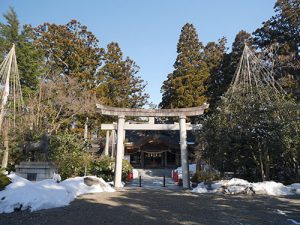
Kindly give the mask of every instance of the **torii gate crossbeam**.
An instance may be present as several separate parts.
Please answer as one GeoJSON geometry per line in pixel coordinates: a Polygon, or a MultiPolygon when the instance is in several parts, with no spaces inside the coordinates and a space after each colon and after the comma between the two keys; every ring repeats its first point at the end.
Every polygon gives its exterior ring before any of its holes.
{"type": "MultiPolygon", "coordinates": [[[[179,123],[169,124],[152,124],[148,123],[140,124],[133,124],[125,123],[124,126],[124,130],[180,130],[180,126],[179,123]]],[[[117,130],[117,124],[101,124],[101,130],[117,130]]],[[[195,124],[186,123],[186,130],[199,130],[203,127],[202,126],[201,124],[193,125],[195,124]]]]}

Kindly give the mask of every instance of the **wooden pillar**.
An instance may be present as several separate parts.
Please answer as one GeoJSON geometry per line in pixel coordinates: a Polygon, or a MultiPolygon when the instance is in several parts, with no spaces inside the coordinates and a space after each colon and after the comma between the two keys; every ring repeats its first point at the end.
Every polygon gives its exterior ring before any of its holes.
{"type": "Polygon", "coordinates": [[[144,153],[145,152],[141,151],[141,156],[140,160],[141,164],[141,167],[144,168],[144,153]]]}
{"type": "Polygon", "coordinates": [[[115,130],[112,130],[111,135],[112,139],[111,137],[111,157],[112,159],[115,155],[115,133],[116,135],[115,130]]]}
{"type": "Polygon", "coordinates": [[[166,151],[164,155],[164,163],[165,161],[164,165],[166,169],[167,167],[167,158],[168,152],[166,151]]]}
{"type": "Polygon", "coordinates": [[[122,162],[124,154],[124,132],[125,116],[120,116],[118,117],[117,132],[117,150],[115,162],[115,168],[114,185],[117,189],[118,188],[122,187],[122,182],[121,184],[122,178],[122,162]]]}
{"type": "Polygon", "coordinates": [[[180,116],[179,120],[180,130],[180,140],[181,158],[182,175],[183,187],[184,189],[188,189],[189,187],[189,183],[188,160],[187,144],[186,137],[187,139],[186,122],[186,117],[184,116],[180,116]]]}
{"type": "Polygon", "coordinates": [[[104,151],[104,155],[107,156],[108,156],[109,152],[109,135],[110,137],[109,133],[110,133],[108,129],[106,132],[106,139],[104,151]]]}
{"type": "Polygon", "coordinates": [[[180,160],[181,162],[180,155],[176,153],[175,156],[175,164],[176,166],[180,166],[181,165],[180,160]]]}

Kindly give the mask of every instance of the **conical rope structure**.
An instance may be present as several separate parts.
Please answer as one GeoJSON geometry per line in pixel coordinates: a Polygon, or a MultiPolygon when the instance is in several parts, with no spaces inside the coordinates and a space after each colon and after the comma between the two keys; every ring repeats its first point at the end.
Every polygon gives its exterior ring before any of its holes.
{"type": "Polygon", "coordinates": [[[229,88],[225,94],[226,99],[229,101],[228,104],[234,100],[238,95],[258,97],[260,100],[264,100],[271,101],[276,97],[285,95],[283,89],[279,83],[274,79],[273,64],[272,60],[262,60],[256,56],[254,52],[245,44],[245,46],[242,54],[237,68],[233,77],[233,79],[229,88]],[[266,89],[268,90],[266,93],[266,89]]]}
{"type": "Polygon", "coordinates": [[[226,93],[220,106],[220,110],[224,110],[225,114],[228,114],[231,119],[240,117],[241,115],[250,117],[259,115],[262,117],[269,118],[273,117],[279,120],[291,117],[294,115],[299,113],[299,108],[293,99],[288,96],[278,81],[274,78],[276,75],[273,68],[274,60],[272,52],[264,52],[256,53],[245,44],[245,46],[231,84],[226,93]]]}
{"type": "Polygon", "coordinates": [[[0,102],[1,106],[0,111],[0,133],[3,129],[3,122],[4,118],[8,118],[13,121],[13,126],[15,129],[17,117],[16,116],[21,113],[24,108],[24,104],[21,87],[19,74],[18,69],[16,56],[15,51],[15,46],[14,44],[4,60],[0,66],[0,102]]]}
{"type": "Polygon", "coordinates": [[[3,137],[4,150],[2,157],[2,168],[7,168],[8,164],[9,146],[9,137],[8,133],[11,126],[15,131],[16,127],[16,124],[21,124],[18,122],[22,122],[22,110],[24,109],[24,105],[18,69],[15,48],[14,44],[11,49],[0,66],[0,102],[1,106],[0,111],[0,133],[3,137]]]}

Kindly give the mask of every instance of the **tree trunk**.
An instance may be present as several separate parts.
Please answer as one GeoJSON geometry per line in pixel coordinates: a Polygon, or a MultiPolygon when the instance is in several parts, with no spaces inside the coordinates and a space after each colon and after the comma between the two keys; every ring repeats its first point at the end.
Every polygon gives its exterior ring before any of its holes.
{"type": "Polygon", "coordinates": [[[266,153],[265,168],[265,180],[269,181],[270,179],[270,157],[268,153],[266,153]]]}
{"type": "Polygon", "coordinates": [[[261,148],[259,151],[259,157],[260,167],[261,173],[262,181],[265,181],[265,174],[263,162],[261,148]]]}
{"type": "Polygon", "coordinates": [[[295,170],[296,179],[295,179],[298,184],[300,181],[300,176],[298,167],[300,167],[300,164],[299,166],[297,160],[293,155],[294,172],[295,170]]]}
{"type": "Polygon", "coordinates": [[[7,168],[8,162],[9,151],[8,138],[8,132],[7,128],[5,129],[3,129],[4,146],[4,150],[2,162],[1,168],[7,168]]]}
{"type": "Polygon", "coordinates": [[[196,157],[196,171],[200,171],[202,169],[201,166],[201,158],[198,154],[196,157]]]}

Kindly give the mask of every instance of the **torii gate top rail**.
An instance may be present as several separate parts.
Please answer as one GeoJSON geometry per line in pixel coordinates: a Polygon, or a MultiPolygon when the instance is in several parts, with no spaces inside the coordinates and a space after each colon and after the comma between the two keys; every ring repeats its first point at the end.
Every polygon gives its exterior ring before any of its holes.
{"type": "Polygon", "coordinates": [[[178,117],[193,116],[197,116],[203,114],[205,109],[209,108],[209,104],[204,103],[202,106],[196,107],[185,108],[169,109],[150,109],[128,108],[122,108],[106,106],[100,104],[96,104],[96,106],[99,111],[102,115],[116,116],[120,116],[141,117],[178,117]]]}

